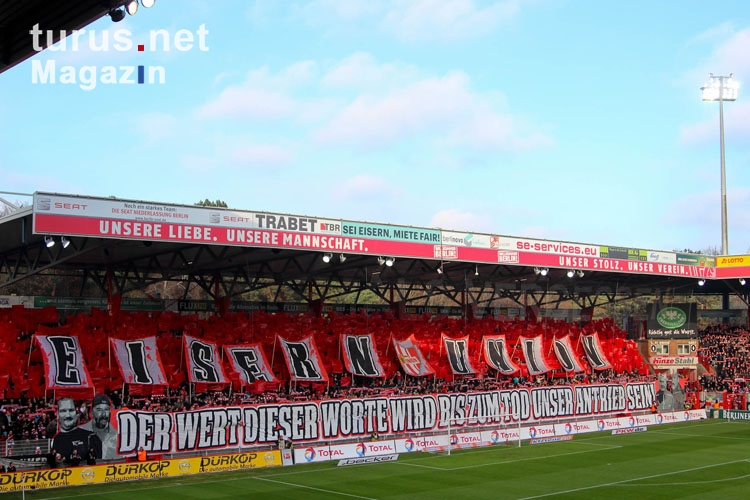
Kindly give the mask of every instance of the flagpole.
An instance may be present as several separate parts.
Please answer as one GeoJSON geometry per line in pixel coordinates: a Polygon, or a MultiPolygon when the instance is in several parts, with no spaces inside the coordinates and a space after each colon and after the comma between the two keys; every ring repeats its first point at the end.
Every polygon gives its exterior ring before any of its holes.
{"type": "Polygon", "coordinates": [[[108,337],[108,372],[110,384],[111,384],[112,380],[111,359],[111,350],[112,352],[111,345],[111,337],[108,337]]]}
{"type": "Polygon", "coordinates": [[[29,354],[27,360],[27,369],[30,365],[30,361],[31,353],[33,351],[34,343],[36,336],[32,336],[31,342],[30,345],[29,354]]]}
{"type": "Polygon", "coordinates": [[[180,351],[180,364],[179,369],[182,374],[183,368],[183,359],[185,355],[186,341],[183,335],[183,346],[180,351]]]}
{"type": "Polygon", "coordinates": [[[276,346],[278,338],[278,334],[276,334],[274,338],[272,350],[272,364],[271,362],[272,367],[273,367],[275,360],[275,354],[276,346]]]}

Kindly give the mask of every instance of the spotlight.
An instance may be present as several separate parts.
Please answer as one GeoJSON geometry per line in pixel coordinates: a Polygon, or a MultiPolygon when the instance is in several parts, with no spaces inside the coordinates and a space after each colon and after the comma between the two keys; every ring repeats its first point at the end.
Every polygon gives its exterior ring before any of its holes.
{"type": "Polygon", "coordinates": [[[747,283],[746,282],[745,278],[740,278],[739,281],[740,285],[743,286],[747,283]]]}
{"type": "Polygon", "coordinates": [[[698,285],[702,287],[703,286],[705,285],[706,281],[703,279],[701,279],[698,281],[698,285]]]}
{"type": "Polygon", "coordinates": [[[547,268],[542,268],[539,273],[542,276],[547,276],[549,269],[547,268]]]}
{"type": "Polygon", "coordinates": [[[569,278],[573,278],[575,275],[575,271],[573,270],[568,270],[567,273],[567,277],[569,278]]]}
{"type": "Polygon", "coordinates": [[[61,238],[61,242],[62,246],[64,249],[68,247],[69,246],[71,242],[70,241],[67,237],[63,236],[61,238]]]}
{"type": "Polygon", "coordinates": [[[585,274],[584,271],[580,270],[578,270],[577,273],[576,273],[579,278],[582,278],[584,275],[585,274]]]}
{"type": "Polygon", "coordinates": [[[344,263],[347,257],[342,253],[343,254],[340,254],[339,258],[341,263],[344,263]]]}
{"type": "Polygon", "coordinates": [[[44,239],[46,247],[49,248],[53,247],[55,245],[55,241],[53,237],[51,236],[45,236],[44,239]]]}
{"type": "Polygon", "coordinates": [[[136,14],[139,6],[138,0],[130,0],[125,4],[125,8],[128,14],[132,16],[136,14]]]}
{"type": "Polygon", "coordinates": [[[379,256],[378,259],[378,264],[381,265],[381,266],[385,264],[385,259],[381,256],[379,256]]]}
{"type": "Polygon", "coordinates": [[[541,273],[541,269],[537,267],[534,267],[534,273],[538,275],[539,274],[541,273]]]}
{"type": "Polygon", "coordinates": [[[479,274],[478,269],[478,265],[475,265],[475,276],[478,276],[479,274]]]}
{"type": "Polygon", "coordinates": [[[322,258],[323,262],[328,263],[331,261],[332,257],[332,253],[325,253],[322,258]]]}
{"type": "Polygon", "coordinates": [[[392,267],[395,261],[395,258],[391,257],[389,257],[385,259],[385,265],[389,267],[392,267]]]}
{"type": "Polygon", "coordinates": [[[112,9],[114,10],[110,10],[109,15],[110,16],[112,21],[116,23],[121,21],[124,19],[125,15],[125,11],[120,9],[112,9]]]}
{"type": "Polygon", "coordinates": [[[141,0],[141,4],[142,4],[144,8],[151,8],[155,4],[156,0],[141,0]]]}
{"type": "Polygon", "coordinates": [[[441,263],[440,268],[439,266],[436,270],[436,272],[439,274],[443,274],[444,270],[443,271],[443,266],[441,263]]]}

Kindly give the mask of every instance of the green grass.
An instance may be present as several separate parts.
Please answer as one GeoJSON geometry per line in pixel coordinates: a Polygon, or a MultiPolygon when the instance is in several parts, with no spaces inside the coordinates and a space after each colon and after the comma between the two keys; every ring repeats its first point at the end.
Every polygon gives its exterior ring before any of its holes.
{"type": "MultiPolygon", "coordinates": [[[[605,433],[577,436],[571,441],[534,445],[488,447],[452,452],[450,456],[419,453],[400,456],[397,462],[341,467],[332,462],[238,472],[205,474],[177,478],[25,492],[29,500],[54,499],[202,500],[248,498],[268,500],[277,499],[455,499],[587,499],[750,499],[750,423],[709,420],[648,428],[647,432],[615,436],[605,433]]],[[[21,497],[20,493],[6,494],[7,499],[21,497]]]]}

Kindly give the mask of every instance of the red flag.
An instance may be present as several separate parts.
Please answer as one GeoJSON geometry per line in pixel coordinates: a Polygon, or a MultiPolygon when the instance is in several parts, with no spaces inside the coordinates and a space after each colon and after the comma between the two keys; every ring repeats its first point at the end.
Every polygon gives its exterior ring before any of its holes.
{"type": "Polygon", "coordinates": [[[413,335],[403,341],[393,340],[394,347],[399,361],[406,374],[413,376],[424,376],[436,373],[424,357],[415,340],[413,335]]]}

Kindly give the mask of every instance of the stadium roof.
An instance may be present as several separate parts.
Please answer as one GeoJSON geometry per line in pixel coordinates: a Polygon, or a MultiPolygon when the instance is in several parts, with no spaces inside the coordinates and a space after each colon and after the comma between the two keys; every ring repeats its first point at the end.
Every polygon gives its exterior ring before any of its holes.
{"type": "Polygon", "coordinates": [[[107,198],[84,197],[36,192],[32,207],[25,207],[0,220],[0,294],[23,279],[48,272],[83,278],[83,284],[94,283],[105,295],[108,288],[108,271],[112,271],[114,293],[124,293],[166,280],[195,282],[211,295],[231,296],[271,286],[289,287],[303,297],[310,295],[328,297],[335,293],[371,290],[386,300],[421,305],[430,297],[441,293],[461,304],[463,292],[468,292],[467,302],[488,305],[498,298],[510,298],[521,304],[542,305],[571,300],[584,307],[642,295],[684,296],[710,294],[736,294],[747,301],[747,292],[738,279],[749,267],[719,267],[714,257],[541,240],[397,226],[313,217],[107,198]],[[584,258],[564,254],[590,251],[597,253],[584,258]],[[417,242],[421,233],[423,239],[439,234],[440,241],[417,242]],[[679,259],[695,259],[696,265],[677,265],[679,259]],[[353,227],[366,236],[350,238],[353,227]],[[54,235],[55,246],[48,247],[44,240],[54,235]],[[384,258],[394,258],[392,266],[384,265],[384,258]],[[320,246],[351,245],[343,249],[320,246]],[[702,275],[707,277],[704,286],[698,285],[702,275]],[[324,262],[323,255],[331,253],[330,262],[324,262]],[[412,241],[398,235],[414,234],[412,241]],[[189,236],[183,233],[184,228],[193,228],[189,236]],[[64,249],[62,237],[70,242],[64,249]],[[239,234],[249,240],[241,243],[239,234]]]}
{"type": "Polygon", "coordinates": [[[4,72],[36,54],[29,31],[36,25],[41,31],[52,30],[56,33],[54,43],[60,40],[59,34],[62,29],[69,34],[72,30],[81,29],[108,14],[110,10],[124,4],[126,0],[85,0],[65,1],[43,0],[5,0],[0,3],[0,73],[4,72]]]}

